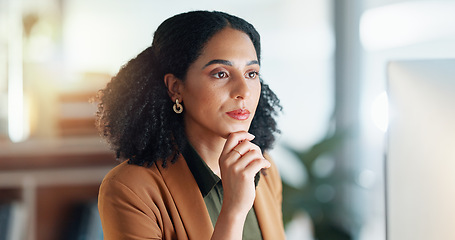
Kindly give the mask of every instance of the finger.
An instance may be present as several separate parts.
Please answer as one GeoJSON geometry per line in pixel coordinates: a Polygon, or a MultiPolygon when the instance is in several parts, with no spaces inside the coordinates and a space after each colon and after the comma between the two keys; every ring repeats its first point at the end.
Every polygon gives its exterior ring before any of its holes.
{"type": "Polygon", "coordinates": [[[264,159],[255,159],[248,164],[244,170],[244,174],[248,176],[252,176],[254,178],[255,175],[262,169],[270,168],[271,167],[271,163],[268,160],[264,159]]]}
{"type": "Polygon", "coordinates": [[[253,143],[249,141],[243,141],[233,148],[232,151],[238,152],[239,154],[243,156],[243,155],[252,150],[256,150],[259,154],[260,153],[262,158],[263,158],[262,153],[262,149],[261,151],[260,147],[253,143]]]}
{"type": "Polygon", "coordinates": [[[222,171],[222,175],[224,171],[230,172],[230,173],[235,175],[240,174],[245,171],[245,168],[252,162],[258,159],[262,159],[264,158],[261,153],[260,150],[259,150],[254,149],[250,150],[242,156],[234,150],[229,153],[227,158],[225,160],[221,161],[220,162],[220,167],[222,171]]]}
{"type": "Polygon", "coordinates": [[[230,152],[233,148],[239,144],[239,142],[247,140],[250,141],[254,139],[254,135],[251,134],[245,131],[240,131],[242,132],[237,132],[231,133],[228,137],[223,149],[222,154],[226,154],[230,152]]]}
{"type": "Polygon", "coordinates": [[[243,169],[247,167],[250,163],[258,159],[262,159],[264,158],[260,152],[261,151],[255,150],[257,149],[252,149],[246,153],[240,158],[238,159],[232,164],[234,168],[239,169],[243,169]]]}
{"type": "Polygon", "coordinates": [[[220,158],[220,166],[229,167],[229,166],[235,164],[241,157],[242,159],[243,153],[242,155],[239,151],[233,150],[232,151],[228,153],[222,158],[220,158]]]}
{"type": "Polygon", "coordinates": [[[219,164],[223,164],[227,166],[234,164],[236,162],[246,154],[250,152],[250,151],[254,151],[257,156],[254,158],[263,158],[261,149],[256,145],[252,143],[247,140],[240,143],[229,152],[222,162],[224,162],[219,164]]]}

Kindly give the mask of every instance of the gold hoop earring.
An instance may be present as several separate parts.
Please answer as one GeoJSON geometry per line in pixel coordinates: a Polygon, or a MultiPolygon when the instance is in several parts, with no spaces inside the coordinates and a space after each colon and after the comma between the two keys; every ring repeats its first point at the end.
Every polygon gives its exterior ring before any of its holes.
{"type": "Polygon", "coordinates": [[[174,105],[173,104],[173,109],[175,113],[179,114],[182,113],[183,109],[183,106],[180,104],[178,99],[176,99],[176,101],[174,105]]]}

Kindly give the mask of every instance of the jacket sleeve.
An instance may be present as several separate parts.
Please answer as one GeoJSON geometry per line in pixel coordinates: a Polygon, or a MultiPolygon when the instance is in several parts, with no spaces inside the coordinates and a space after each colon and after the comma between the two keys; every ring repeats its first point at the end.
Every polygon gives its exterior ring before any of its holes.
{"type": "Polygon", "coordinates": [[[279,206],[281,210],[282,198],[282,183],[280,175],[277,167],[273,160],[271,158],[269,154],[265,153],[264,157],[270,161],[272,165],[272,167],[267,170],[267,174],[270,175],[270,187],[273,193],[274,197],[279,205],[279,206]]]}
{"type": "Polygon", "coordinates": [[[266,174],[260,181],[256,192],[255,207],[257,219],[262,232],[263,240],[272,240],[285,239],[285,237],[282,214],[282,188],[281,181],[278,170],[273,162],[267,154],[263,154],[265,158],[270,160],[272,166],[266,170],[266,174]]]}
{"type": "Polygon", "coordinates": [[[162,239],[162,232],[159,226],[158,218],[155,216],[159,209],[154,206],[149,206],[133,191],[129,187],[118,181],[110,179],[106,179],[101,183],[98,201],[98,206],[102,224],[104,238],[107,240],[116,240],[131,239],[135,240],[150,239],[162,239]]]}
{"type": "Polygon", "coordinates": [[[276,165],[272,168],[274,176],[275,182],[274,180],[275,198],[276,198],[278,203],[279,203],[280,209],[282,205],[282,183],[281,178],[280,176],[277,168],[276,165]]]}

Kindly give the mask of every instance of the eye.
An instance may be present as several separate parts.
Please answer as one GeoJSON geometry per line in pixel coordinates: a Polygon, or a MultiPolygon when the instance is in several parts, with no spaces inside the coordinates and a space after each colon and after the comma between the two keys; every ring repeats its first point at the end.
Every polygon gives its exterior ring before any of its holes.
{"type": "Polygon", "coordinates": [[[228,77],[228,73],[223,71],[218,71],[220,72],[217,72],[211,75],[214,77],[218,79],[228,78],[226,77],[228,77]]]}
{"type": "Polygon", "coordinates": [[[254,79],[260,74],[256,71],[250,71],[252,72],[247,72],[245,77],[247,78],[254,79]]]}

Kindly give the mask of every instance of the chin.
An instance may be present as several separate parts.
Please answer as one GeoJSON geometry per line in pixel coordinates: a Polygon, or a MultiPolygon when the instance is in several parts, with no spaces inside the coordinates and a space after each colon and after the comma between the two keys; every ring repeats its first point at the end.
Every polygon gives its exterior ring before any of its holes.
{"type": "Polygon", "coordinates": [[[241,131],[248,132],[249,130],[249,125],[247,126],[241,126],[228,128],[229,130],[227,131],[230,131],[226,134],[229,135],[230,133],[237,132],[243,132],[241,131]]]}

